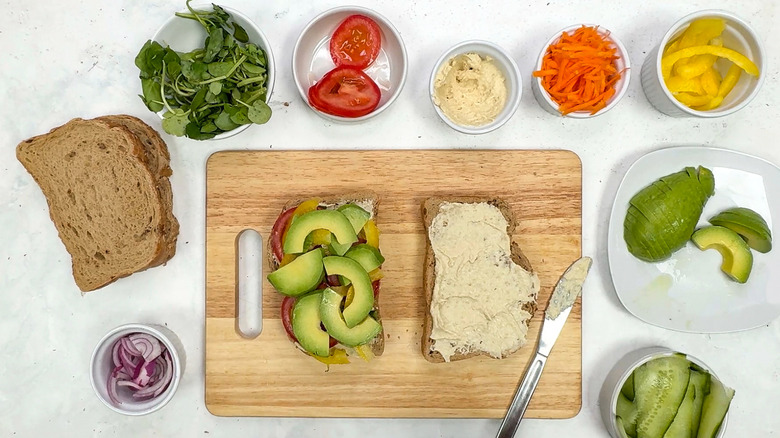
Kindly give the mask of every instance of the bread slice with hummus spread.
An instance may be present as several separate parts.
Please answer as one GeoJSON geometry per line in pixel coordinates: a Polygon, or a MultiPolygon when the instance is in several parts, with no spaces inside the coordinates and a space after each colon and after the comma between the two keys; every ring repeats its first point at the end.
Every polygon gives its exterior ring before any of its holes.
{"type": "Polygon", "coordinates": [[[422,214],[428,244],[425,258],[423,287],[426,300],[426,313],[421,345],[423,356],[430,362],[448,362],[484,355],[499,359],[504,358],[521,348],[527,341],[528,325],[535,311],[539,287],[539,280],[528,259],[511,237],[516,227],[516,222],[509,206],[504,200],[494,198],[457,197],[453,198],[429,198],[422,203],[422,214]]]}

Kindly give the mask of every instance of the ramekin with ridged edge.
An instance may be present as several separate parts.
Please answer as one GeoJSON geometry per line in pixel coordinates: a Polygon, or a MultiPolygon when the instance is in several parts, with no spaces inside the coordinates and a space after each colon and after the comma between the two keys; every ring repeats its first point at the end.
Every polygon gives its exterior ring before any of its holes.
{"type": "MultiPolygon", "coordinates": [[[[611,438],[626,438],[625,432],[620,432],[617,420],[616,408],[618,397],[624,384],[629,377],[640,366],[654,359],[675,354],[681,352],[664,347],[655,346],[643,348],[629,352],[618,361],[607,375],[601,389],[599,396],[599,405],[602,418],[611,438]]],[[[683,353],[689,361],[710,373],[713,377],[718,378],[711,368],[699,359],[688,354],[683,353]]],[[[727,412],[714,438],[722,438],[725,434],[729,415],[727,412]]]]}
{"type": "MultiPolygon", "coordinates": [[[[766,75],[766,64],[763,44],[757,34],[749,24],[731,12],[720,10],[704,10],[687,15],[675,23],[666,33],[660,42],[647,56],[641,68],[641,82],[644,93],[652,105],[659,111],[669,116],[679,118],[688,117],[711,118],[726,116],[740,110],[749,104],[759,92],[766,75]],[[677,100],[665,85],[661,71],[661,60],[663,56],[663,49],[676,37],[687,29],[692,21],[704,18],[723,18],[726,22],[726,28],[723,33],[723,45],[745,55],[755,63],[759,70],[758,79],[743,73],[735,86],[718,108],[706,111],[701,111],[690,108],[677,100]]],[[[729,66],[724,65],[719,69],[724,76],[729,66]]]]}

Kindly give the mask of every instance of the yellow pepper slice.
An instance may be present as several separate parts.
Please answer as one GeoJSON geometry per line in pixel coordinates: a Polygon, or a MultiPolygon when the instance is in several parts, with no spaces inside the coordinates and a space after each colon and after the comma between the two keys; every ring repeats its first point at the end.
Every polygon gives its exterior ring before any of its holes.
{"type": "Polygon", "coordinates": [[[284,254],[282,258],[282,260],[280,260],[280,267],[284,266],[288,264],[294,260],[298,256],[294,254],[284,254]]]}
{"type": "Polygon", "coordinates": [[[697,55],[703,55],[707,54],[716,56],[727,59],[737,65],[749,74],[753,76],[758,76],[759,72],[758,67],[749,59],[745,56],[734,50],[723,47],[705,45],[703,46],[696,46],[685,48],[670,54],[663,57],[661,62],[662,74],[665,79],[669,78],[672,72],[672,68],[677,61],[697,55]]]}
{"type": "MultiPolygon", "coordinates": [[[[680,76],[672,76],[666,80],[666,85],[670,92],[674,93],[685,92],[692,93],[701,95],[705,93],[700,80],[696,79],[686,79],[680,76]]],[[[717,88],[716,91],[713,95],[717,94],[717,88]]]]}
{"type": "Polygon", "coordinates": [[[705,94],[712,96],[716,96],[718,94],[720,85],[722,81],[720,73],[714,68],[710,67],[699,77],[699,82],[705,94]]]}
{"type": "Polygon", "coordinates": [[[316,246],[319,245],[326,245],[331,243],[332,239],[332,235],[330,231],[323,229],[318,229],[311,232],[308,237],[311,237],[311,243],[316,246]]]}
{"type": "Polygon", "coordinates": [[[293,218],[312,211],[316,210],[319,205],[320,201],[321,200],[314,198],[308,200],[303,202],[298,206],[293,214],[293,218]]]}
{"type": "Polygon", "coordinates": [[[380,232],[373,220],[368,220],[364,226],[363,230],[367,244],[376,248],[379,248],[379,236],[380,232]]]}
{"type": "Polygon", "coordinates": [[[732,90],[740,78],[743,69],[736,65],[732,65],[720,84],[717,95],[708,103],[698,106],[694,106],[693,109],[704,111],[710,110],[718,107],[722,103],[724,99],[732,90]]]}
{"type": "Polygon", "coordinates": [[[325,357],[319,356],[309,353],[309,355],[322,363],[327,365],[338,364],[346,364],[350,363],[345,350],[341,349],[334,349],[332,355],[325,357]]]}
{"type": "Polygon", "coordinates": [[[675,94],[674,93],[674,97],[682,103],[690,107],[707,105],[713,100],[713,96],[691,94],[691,93],[680,92],[675,94]]]}
{"type": "Polygon", "coordinates": [[[361,358],[367,362],[371,361],[375,356],[374,356],[373,352],[368,346],[364,344],[365,345],[359,345],[355,347],[354,348],[357,353],[361,358]]]}
{"type": "Polygon", "coordinates": [[[369,273],[370,280],[373,282],[381,279],[384,278],[384,274],[380,268],[376,268],[370,272],[369,273]]]}
{"type": "Polygon", "coordinates": [[[347,290],[345,303],[344,306],[345,308],[349,306],[352,302],[353,301],[355,292],[354,291],[354,286],[350,285],[347,290]]]}
{"type": "Polygon", "coordinates": [[[726,25],[725,20],[717,18],[711,18],[709,19],[699,19],[692,22],[682,35],[680,39],[680,43],[678,49],[684,49],[689,47],[705,45],[709,43],[712,39],[720,36],[725,29],[726,25]]]}

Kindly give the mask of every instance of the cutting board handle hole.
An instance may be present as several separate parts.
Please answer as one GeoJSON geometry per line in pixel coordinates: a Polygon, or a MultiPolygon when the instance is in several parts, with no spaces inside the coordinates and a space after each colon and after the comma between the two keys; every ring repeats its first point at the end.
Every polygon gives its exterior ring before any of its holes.
{"type": "Polygon", "coordinates": [[[254,339],[262,333],[263,273],[263,250],[262,237],[256,230],[248,229],[239,233],[236,239],[236,273],[237,277],[236,286],[236,330],[240,336],[249,339],[254,339]]]}

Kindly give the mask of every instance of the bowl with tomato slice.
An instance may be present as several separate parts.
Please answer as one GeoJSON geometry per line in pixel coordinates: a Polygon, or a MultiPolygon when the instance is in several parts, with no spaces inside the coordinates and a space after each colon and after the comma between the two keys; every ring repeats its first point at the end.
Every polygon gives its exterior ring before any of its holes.
{"type": "Polygon", "coordinates": [[[300,35],[295,45],[292,63],[293,76],[302,99],[318,114],[329,120],[348,123],[360,122],[378,115],[395,101],[404,85],[407,73],[407,54],[402,38],[394,26],[382,15],[368,8],[349,6],[333,8],[322,13],[309,22],[300,35]]]}

